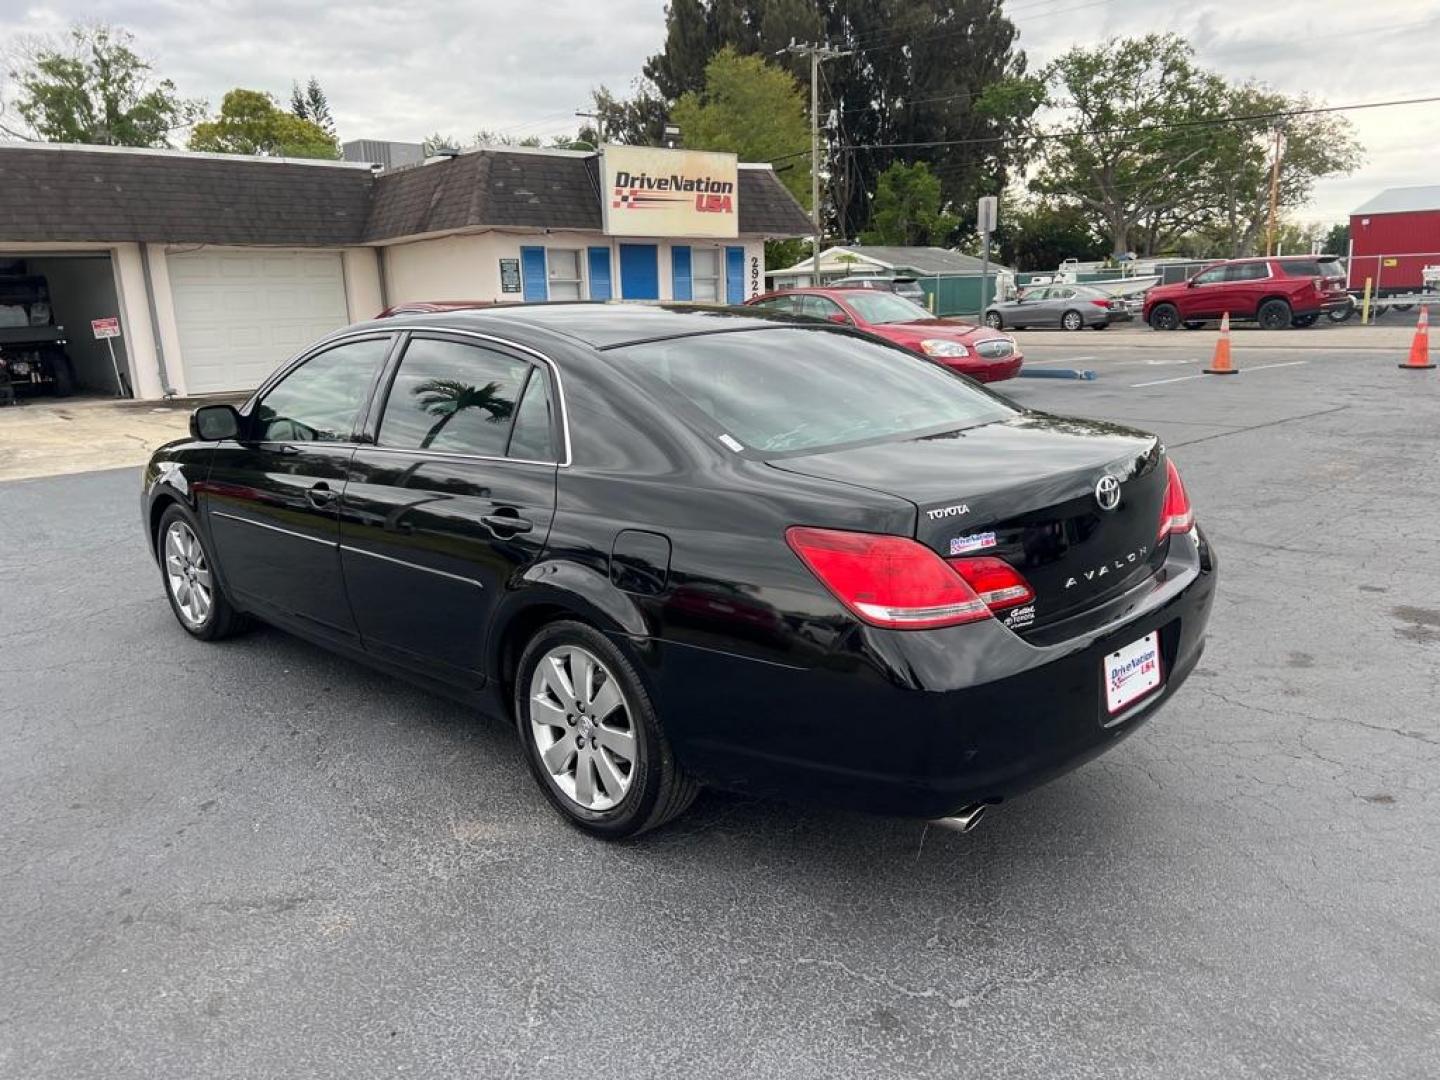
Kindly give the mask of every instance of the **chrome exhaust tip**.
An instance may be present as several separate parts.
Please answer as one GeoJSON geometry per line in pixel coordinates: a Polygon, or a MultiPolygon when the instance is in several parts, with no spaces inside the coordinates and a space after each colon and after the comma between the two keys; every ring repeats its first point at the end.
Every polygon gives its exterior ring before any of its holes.
{"type": "Polygon", "coordinates": [[[987,804],[981,803],[966,805],[954,814],[934,820],[934,824],[957,831],[963,834],[971,831],[977,826],[987,810],[987,804]]]}

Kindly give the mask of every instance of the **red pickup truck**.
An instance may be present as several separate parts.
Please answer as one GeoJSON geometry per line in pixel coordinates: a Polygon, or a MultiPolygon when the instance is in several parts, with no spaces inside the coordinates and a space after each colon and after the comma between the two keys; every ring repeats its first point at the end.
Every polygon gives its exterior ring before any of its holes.
{"type": "Polygon", "coordinates": [[[1345,270],[1333,255],[1237,259],[1211,265],[1185,282],[1153,287],[1145,296],[1143,316],[1154,330],[1195,329],[1228,313],[1232,320],[1252,320],[1265,329],[1311,326],[1324,313],[1345,308],[1352,302],[1345,289],[1345,270]]]}

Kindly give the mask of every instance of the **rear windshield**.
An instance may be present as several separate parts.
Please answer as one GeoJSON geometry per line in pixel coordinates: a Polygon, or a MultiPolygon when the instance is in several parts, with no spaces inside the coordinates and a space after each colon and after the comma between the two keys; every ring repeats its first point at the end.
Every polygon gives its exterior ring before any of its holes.
{"type": "Polygon", "coordinates": [[[1284,259],[1279,262],[1287,277],[1345,277],[1345,269],[1338,259],[1315,259],[1284,259]]]}
{"type": "Polygon", "coordinates": [[[849,444],[942,433],[1016,416],[1016,410],[994,395],[924,359],[901,350],[842,333],[778,328],[729,332],[646,343],[610,350],[662,398],[677,396],[711,421],[722,441],[771,456],[815,452],[849,444]]]}

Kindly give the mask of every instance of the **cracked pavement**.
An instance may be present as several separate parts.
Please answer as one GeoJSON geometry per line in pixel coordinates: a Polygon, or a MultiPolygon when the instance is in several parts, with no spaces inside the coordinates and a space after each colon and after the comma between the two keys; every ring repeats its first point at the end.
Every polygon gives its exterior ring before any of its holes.
{"type": "MultiPolygon", "coordinates": [[[[343,1075],[886,1078],[1431,1077],[1440,1056],[1440,592],[1436,456],[1440,379],[1397,371],[1388,352],[1265,353],[1266,362],[1307,358],[1307,365],[1247,373],[1237,377],[1142,387],[1150,353],[1081,339],[1102,377],[1091,384],[1021,379],[1003,389],[1028,405],[1135,422],[1167,437],[1220,558],[1222,579],[1206,655],[1191,681],[1157,718],[1106,756],[990,814],[974,833],[706,793],[687,817],[637,843],[604,846],[562,825],[532,785],[508,728],[269,629],[214,647],[190,640],[174,624],[139,532],[136,469],[0,483],[0,1074],[27,1078],[312,1077],[343,1075]]],[[[1026,349],[1038,360],[1076,348],[1065,342],[1026,349]]]]}

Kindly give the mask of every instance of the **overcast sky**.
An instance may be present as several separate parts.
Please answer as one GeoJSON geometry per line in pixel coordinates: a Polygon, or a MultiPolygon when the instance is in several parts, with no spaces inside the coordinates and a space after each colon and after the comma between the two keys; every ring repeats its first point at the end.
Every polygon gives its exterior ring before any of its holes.
{"type": "MultiPolygon", "coordinates": [[[[663,39],[663,9],[659,0],[483,0],[462,4],[437,0],[334,5],[302,0],[0,0],[0,48],[7,51],[25,34],[61,32],[72,19],[98,20],[129,27],[143,51],[186,96],[208,99],[214,108],[227,89],[240,85],[287,97],[292,79],[318,76],[328,94],[342,137],[419,140],[434,130],[464,138],[482,127],[520,136],[574,131],[575,117],[596,84],[624,91],[663,39]]],[[[1033,69],[1073,44],[1089,44],[1111,36],[1172,29],[1189,36],[1204,63],[1235,79],[1256,78],[1288,92],[1309,91],[1335,105],[1438,94],[1436,44],[1440,37],[1440,0],[1386,0],[1368,4],[1347,0],[1192,0],[1006,0],[1033,69]]],[[[1440,104],[1351,113],[1366,153],[1366,164],[1352,177],[1322,182],[1304,219],[1338,220],[1373,193],[1387,187],[1435,183],[1440,104]]]]}

